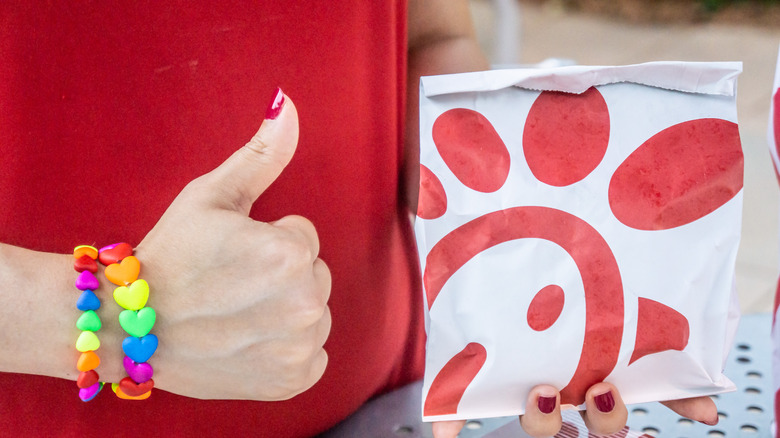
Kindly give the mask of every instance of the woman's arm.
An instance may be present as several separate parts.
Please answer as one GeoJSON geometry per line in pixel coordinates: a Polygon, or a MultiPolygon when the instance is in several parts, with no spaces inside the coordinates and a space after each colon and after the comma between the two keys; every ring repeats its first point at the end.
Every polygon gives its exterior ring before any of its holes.
{"type": "Polygon", "coordinates": [[[485,70],[489,68],[489,64],[475,37],[468,0],[410,0],[408,8],[408,58],[406,134],[404,176],[406,185],[405,190],[409,207],[412,214],[416,213],[419,173],[419,80],[421,76],[485,70]]]}

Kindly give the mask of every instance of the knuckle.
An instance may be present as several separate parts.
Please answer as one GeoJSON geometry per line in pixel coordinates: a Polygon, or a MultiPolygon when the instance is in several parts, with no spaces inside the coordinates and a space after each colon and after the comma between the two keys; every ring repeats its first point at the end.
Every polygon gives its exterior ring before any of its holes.
{"type": "Polygon", "coordinates": [[[313,294],[308,294],[299,301],[298,304],[296,319],[300,320],[304,328],[313,325],[322,319],[327,309],[327,305],[321,302],[317,296],[313,294]]]}
{"type": "Polygon", "coordinates": [[[281,267],[297,271],[311,264],[309,262],[312,258],[312,252],[311,248],[299,239],[295,239],[285,235],[286,236],[280,236],[271,243],[274,259],[279,263],[281,267]]]}
{"type": "Polygon", "coordinates": [[[269,149],[267,143],[258,135],[254,135],[245,145],[245,150],[249,156],[256,154],[265,155],[269,149]]]}
{"type": "Polygon", "coordinates": [[[322,259],[318,258],[314,260],[312,268],[315,276],[321,278],[324,283],[329,285],[332,280],[330,269],[326,263],[322,259]]]}
{"type": "Polygon", "coordinates": [[[312,363],[317,355],[322,346],[318,344],[312,336],[294,345],[287,353],[284,361],[286,369],[298,380],[307,375],[312,363]]]}
{"type": "Polygon", "coordinates": [[[273,223],[278,229],[286,234],[289,239],[298,241],[310,248],[310,251],[314,251],[318,246],[319,238],[314,224],[308,219],[302,216],[295,215],[291,215],[281,218],[273,223]]]}
{"type": "Polygon", "coordinates": [[[316,229],[313,223],[308,219],[302,216],[298,215],[289,215],[284,217],[277,221],[277,225],[282,225],[287,228],[296,230],[300,232],[313,234],[316,235],[316,229]]]}
{"type": "Polygon", "coordinates": [[[298,228],[300,232],[307,236],[313,236],[318,241],[318,234],[316,228],[313,223],[309,220],[300,216],[296,216],[299,220],[298,224],[298,228]]]}

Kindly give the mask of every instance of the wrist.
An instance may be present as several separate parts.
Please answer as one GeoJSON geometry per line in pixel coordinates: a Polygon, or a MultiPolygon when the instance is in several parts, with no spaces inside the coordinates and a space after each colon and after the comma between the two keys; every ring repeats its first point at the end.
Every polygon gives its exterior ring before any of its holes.
{"type": "MultiPolygon", "coordinates": [[[[128,374],[120,373],[121,378],[110,380],[117,397],[124,399],[143,400],[149,397],[154,386],[153,369],[147,362],[157,349],[158,340],[155,334],[151,333],[156,321],[155,309],[146,305],[149,297],[149,286],[145,279],[141,278],[141,263],[134,255],[134,250],[128,243],[118,243],[103,247],[99,251],[93,247],[85,247],[90,257],[86,257],[90,270],[97,270],[97,265],[91,263],[90,258],[98,260],[105,268],[102,272],[106,285],[112,285],[113,291],[108,301],[114,301],[119,306],[112,306],[118,316],[112,320],[120,329],[122,340],[121,345],[122,369],[128,374]]],[[[83,285],[76,284],[77,288],[82,290],[99,281],[88,272],[82,272],[86,279],[83,285]]],[[[94,396],[97,383],[90,388],[79,393],[82,400],[88,401],[94,396]]],[[[83,388],[95,380],[89,380],[79,387],[83,388]]],[[[83,375],[95,378],[94,373],[87,372],[83,375]]],[[[74,253],[76,257],[81,256],[77,247],[74,253]]],[[[94,336],[94,332],[88,332],[81,335],[94,336]]],[[[80,349],[80,351],[88,350],[88,346],[80,349]]]]}
{"type": "MultiPolygon", "coordinates": [[[[75,306],[81,292],[73,285],[79,273],[74,270],[74,259],[72,255],[38,252],[0,243],[0,281],[4,286],[1,293],[5,304],[0,307],[0,356],[0,371],[51,376],[75,381],[79,374],[76,365],[80,353],[74,348],[80,332],[75,324],[82,312],[75,306]]],[[[98,351],[101,362],[98,370],[101,381],[118,381],[122,376],[122,331],[117,321],[119,311],[111,296],[113,289],[100,269],[96,275],[101,286],[94,291],[102,303],[97,313],[103,325],[99,333],[100,346],[98,351]]]]}

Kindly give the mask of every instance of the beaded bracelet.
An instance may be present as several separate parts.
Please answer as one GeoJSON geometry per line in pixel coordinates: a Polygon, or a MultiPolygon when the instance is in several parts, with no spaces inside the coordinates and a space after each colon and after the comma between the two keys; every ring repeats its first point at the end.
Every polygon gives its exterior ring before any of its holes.
{"type": "Polygon", "coordinates": [[[156,335],[149,333],[156,321],[156,313],[154,309],[146,306],[149,295],[149,285],[144,279],[138,279],[140,272],[140,262],[133,255],[133,249],[128,243],[118,243],[101,248],[98,252],[98,260],[106,266],[105,273],[107,279],[118,286],[113,293],[114,300],[124,309],[119,316],[120,326],[130,335],[123,340],[122,348],[126,356],[123,361],[123,365],[128,375],[119,382],[112,384],[112,389],[120,399],[141,400],[148,398],[154,385],[153,377],[153,368],[147,362],[157,349],[158,341],[156,335]]]}
{"type": "Polygon", "coordinates": [[[94,275],[97,271],[97,264],[98,250],[91,246],[83,245],[75,248],[73,254],[75,259],[74,269],[80,273],[75,282],[76,288],[82,291],[77,301],[76,307],[83,312],[77,320],[76,326],[81,332],[76,342],[76,348],[81,354],[77,362],[76,368],[80,372],[77,382],[79,398],[85,402],[91,401],[102,389],[103,383],[99,381],[99,375],[96,370],[101,361],[95,351],[100,347],[100,341],[95,333],[102,327],[101,321],[95,311],[100,308],[100,301],[93,291],[99,287],[99,282],[94,275]]]}

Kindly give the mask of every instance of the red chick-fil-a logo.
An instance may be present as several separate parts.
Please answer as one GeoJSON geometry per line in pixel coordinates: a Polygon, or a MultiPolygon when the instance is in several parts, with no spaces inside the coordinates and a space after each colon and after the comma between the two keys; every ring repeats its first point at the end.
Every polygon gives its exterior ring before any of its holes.
{"type": "MultiPolygon", "coordinates": [[[[669,350],[683,350],[689,341],[689,320],[681,312],[651,298],[626,296],[618,259],[602,233],[584,218],[556,207],[537,205],[513,205],[482,213],[432,240],[424,257],[423,283],[428,312],[435,312],[438,297],[455,274],[475,257],[499,245],[524,239],[540,239],[560,247],[575,265],[584,289],[585,320],[581,351],[573,376],[561,390],[562,403],[580,405],[589,386],[608,377],[615,367],[624,341],[625,300],[632,299],[636,308],[636,335],[628,365],[647,355],[669,350]]],[[[537,183],[556,190],[569,190],[600,167],[611,141],[611,111],[600,91],[594,87],[581,94],[541,91],[531,106],[522,124],[522,136],[504,140],[489,119],[479,111],[463,108],[451,108],[436,116],[430,132],[437,154],[460,186],[477,194],[491,194],[505,187],[512,166],[526,166],[537,183]],[[511,155],[506,143],[523,155],[511,155]]],[[[611,172],[606,193],[592,195],[607,197],[610,217],[629,229],[645,233],[671,229],[695,222],[723,206],[742,189],[742,153],[737,124],[720,118],[697,118],[676,123],[650,135],[611,172]]],[[[455,414],[467,388],[489,360],[491,347],[473,339],[449,359],[434,376],[426,395],[423,409],[425,417],[455,414]]],[[[558,323],[566,300],[565,286],[553,282],[536,291],[523,316],[529,328],[541,333],[558,323]]],[[[421,164],[418,220],[433,222],[447,217],[451,207],[441,176],[421,164]]],[[[589,202],[581,196],[579,202],[589,202]]]]}

